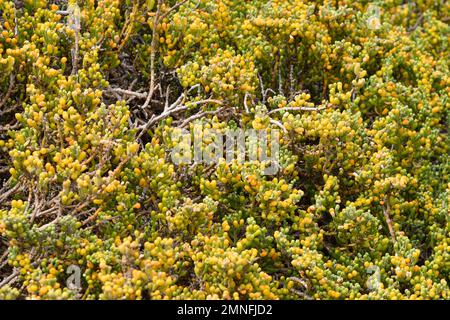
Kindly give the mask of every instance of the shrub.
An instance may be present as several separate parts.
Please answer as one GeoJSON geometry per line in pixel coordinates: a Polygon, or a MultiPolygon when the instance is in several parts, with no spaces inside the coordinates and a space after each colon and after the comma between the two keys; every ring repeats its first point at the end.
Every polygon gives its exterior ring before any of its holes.
{"type": "MultiPolygon", "coordinates": [[[[0,299],[443,299],[448,299],[450,270],[449,161],[449,2],[385,0],[370,5],[365,1],[236,1],[109,0],[29,1],[0,1],[0,299]],[[172,138],[178,127],[189,130],[194,138],[195,125],[222,133],[229,129],[280,131],[277,174],[265,175],[263,161],[200,163],[178,163],[172,150],[194,147],[172,138]],[[67,282],[73,265],[81,270],[80,287],[73,289],[67,282]]],[[[205,151],[212,139],[199,147],[205,151]]]]}

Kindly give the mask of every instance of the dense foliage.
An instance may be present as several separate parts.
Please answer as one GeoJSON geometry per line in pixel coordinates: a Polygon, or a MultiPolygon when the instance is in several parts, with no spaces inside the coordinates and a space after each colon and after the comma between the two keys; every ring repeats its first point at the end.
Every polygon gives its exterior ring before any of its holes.
{"type": "Polygon", "coordinates": [[[0,2],[0,299],[448,299],[450,295],[449,136],[450,85],[449,68],[450,2],[434,0],[335,1],[253,0],[77,0],[62,1],[30,0],[0,2]],[[231,128],[280,130],[279,171],[274,175],[262,175],[262,163],[257,161],[178,164],[172,161],[171,150],[182,142],[170,138],[176,128],[191,128],[201,120],[206,130],[231,128]],[[81,287],[77,290],[66,286],[71,265],[81,269],[81,287]]]}

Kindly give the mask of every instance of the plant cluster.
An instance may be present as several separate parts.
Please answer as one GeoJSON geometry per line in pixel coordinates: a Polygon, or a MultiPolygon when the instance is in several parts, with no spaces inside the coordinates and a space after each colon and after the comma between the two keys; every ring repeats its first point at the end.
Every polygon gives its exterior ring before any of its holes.
{"type": "MultiPolygon", "coordinates": [[[[450,117],[449,24],[450,2],[427,0],[340,1],[136,0],[0,0],[0,299],[450,299],[449,128],[450,117]],[[264,175],[265,161],[219,161],[215,163],[175,163],[173,149],[195,148],[172,136],[180,127],[195,135],[196,124],[200,124],[206,137],[208,130],[253,129],[280,134],[276,175],[264,175]],[[67,285],[74,265],[81,271],[79,288],[67,285]]],[[[204,139],[200,148],[206,153],[213,140],[204,139]]]]}

